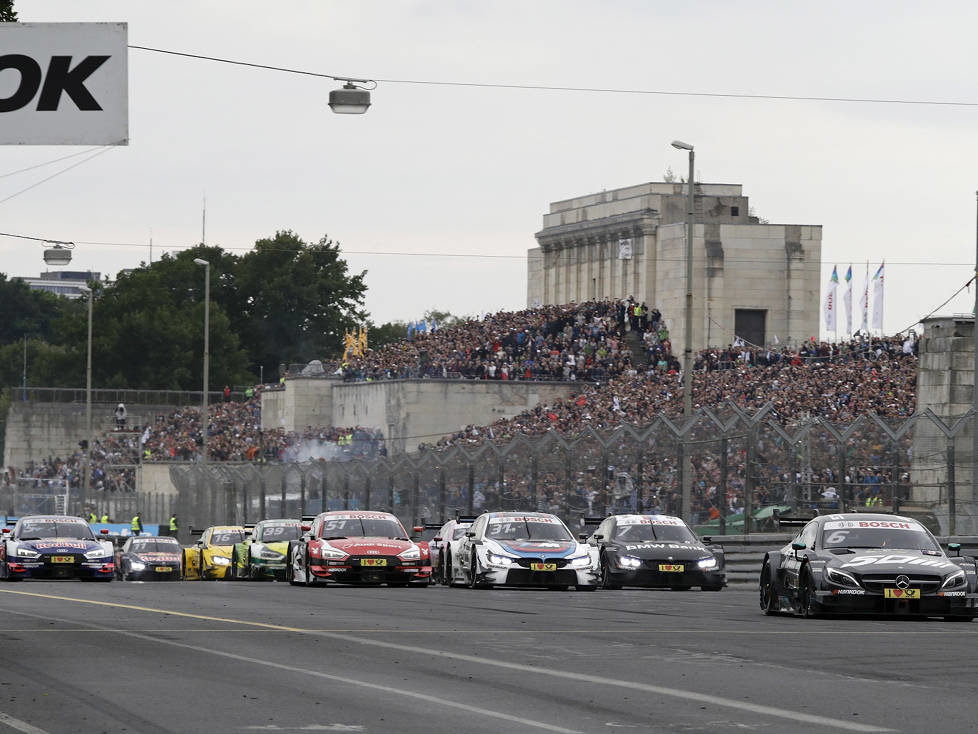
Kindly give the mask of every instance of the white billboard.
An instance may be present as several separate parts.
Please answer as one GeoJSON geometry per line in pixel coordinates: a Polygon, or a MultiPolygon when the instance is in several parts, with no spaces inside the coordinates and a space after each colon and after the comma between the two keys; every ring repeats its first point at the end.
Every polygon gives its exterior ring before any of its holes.
{"type": "Polygon", "coordinates": [[[127,23],[0,23],[0,144],[65,145],[128,145],[128,96],[127,23]]]}

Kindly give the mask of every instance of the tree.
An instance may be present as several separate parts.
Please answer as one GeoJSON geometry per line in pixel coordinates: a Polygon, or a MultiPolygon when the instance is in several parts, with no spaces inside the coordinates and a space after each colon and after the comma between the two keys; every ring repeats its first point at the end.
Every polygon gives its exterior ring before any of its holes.
{"type": "Polygon", "coordinates": [[[13,0],[0,0],[0,22],[18,22],[18,17],[13,5],[14,5],[13,0]]]}
{"type": "Polygon", "coordinates": [[[21,341],[25,335],[36,336],[49,340],[54,338],[53,326],[56,320],[71,309],[70,301],[45,291],[32,290],[26,283],[18,279],[8,280],[6,274],[0,273],[0,313],[3,317],[0,321],[0,345],[21,341]]]}
{"type": "Polygon", "coordinates": [[[324,236],[317,244],[307,244],[291,231],[278,231],[273,238],[257,240],[254,250],[242,256],[235,270],[237,294],[233,309],[228,310],[232,323],[251,359],[251,369],[256,374],[263,365],[267,374],[275,374],[280,363],[297,362],[338,357],[343,351],[343,332],[367,321],[363,306],[366,288],[364,271],[357,275],[349,275],[347,263],[340,257],[339,247],[324,236]]]}
{"type": "Polygon", "coordinates": [[[407,326],[406,322],[396,321],[386,323],[378,326],[368,322],[368,347],[374,350],[379,349],[384,346],[407,339],[407,326]]]}
{"type": "MultiPolygon", "coordinates": [[[[172,256],[168,254],[152,265],[121,274],[114,285],[97,291],[93,317],[93,380],[100,387],[200,390],[203,381],[204,268],[192,262],[196,258],[205,258],[211,263],[210,344],[209,384],[247,384],[254,381],[248,370],[248,356],[242,349],[221,300],[227,300],[236,258],[217,248],[197,247],[172,256]]],[[[87,326],[87,322],[77,318],[63,327],[76,348],[87,349],[87,337],[81,340],[79,331],[87,326]]]]}

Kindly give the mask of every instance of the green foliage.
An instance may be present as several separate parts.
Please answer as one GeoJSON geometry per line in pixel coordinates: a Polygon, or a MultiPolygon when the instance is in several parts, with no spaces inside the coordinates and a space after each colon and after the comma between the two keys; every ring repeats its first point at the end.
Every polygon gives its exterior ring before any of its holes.
{"type": "MultiPolygon", "coordinates": [[[[199,390],[203,382],[203,346],[205,267],[194,263],[196,257],[210,262],[209,347],[209,386],[254,384],[262,366],[271,377],[280,364],[336,357],[342,352],[344,331],[367,321],[363,308],[365,274],[351,275],[337,245],[325,239],[309,245],[287,230],[270,238],[257,241],[255,250],[239,257],[217,247],[199,246],[119,274],[115,284],[89,283],[94,290],[92,344],[93,387],[101,388],[138,388],[199,390]]],[[[78,387],[85,384],[88,347],[88,298],[72,300],[29,289],[28,285],[0,274],[0,385],[21,385],[26,334],[29,385],[78,387]]]]}
{"type": "Polygon", "coordinates": [[[368,347],[375,350],[387,345],[393,343],[406,339],[408,325],[404,322],[396,321],[378,325],[368,324],[368,347]]]}
{"type": "Polygon", "coordinates": [[[13,0],[0,0],[0,22],[18,22],[18,17],[14,8],[14,4],[13,0]]]}

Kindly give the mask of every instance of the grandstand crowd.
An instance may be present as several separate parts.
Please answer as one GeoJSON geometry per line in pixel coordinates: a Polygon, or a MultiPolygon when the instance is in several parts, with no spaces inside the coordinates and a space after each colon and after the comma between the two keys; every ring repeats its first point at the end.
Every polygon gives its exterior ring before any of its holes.
{"type": "MultiPolygon", "coordinates": [[[[328,371],[349,382],[416,377],[498,380],[571,381],[578,385],[571,396],[480,427],[473,425],[422,446],[421,450],[480,445],[487,441],[554,432],[573,437],[587,428],[608,429],[624,423],[645,426],[661,415],[673,418],[682,415],[682,369],[672,350],[668,327],[658,311],[629,299],[501,312],[432,332],[415,332],[412,337],[333,364],[328,371]]],[[[885,418],[905,418],[914,412],[917,366],[915,338],[860,336],[845,342],[766,347],[743,344],[705,350],[695,355],[692,402],[695,409],[734,403],[752,412],[771,402],[771,417],[785,425],[816,417],[843,424],[870,412],[885,418]]],[[[248,399],[209,406],[207,447],[209,461],[258,462],[366,459],[387,455],[381,431],[362,427],[308,427],[300,432],[261,428],[261,391],[248,399]]],[[[150,426],[122,426],[116,434],[98,439],[93,446],[92,486],[98,491],[127,491],[133,488],[133,466],[140,462],[199,461],[203,445],[199,407],[186,407],[158,415],[150,426]]],[[[744,505],[743,477],[729,477],[726,498],[717,497],[718,460],[713,456],[695,466],[694,514],[702,518],[739,511],[744,505]]],[[[572,501],[583,510],[594,510],[594,489],[585,483],[569,489],[561,477],[543,473],[533,491],[543,504],[572,501]]],[[[22,478],[65,481],[79,487],[86,454],[80,450],[65,458],[52,458],[18,472],[22,478]]],[[[667,487],[676,470],[668,461],[647,464],[642,480],[650,486],[667,487]]],[[[881,467],[862,467],[851,477],[827,477],[827,481],[878,484],[888,479],[881,467]]],[[[650,498],[655,511],[678,512],[679,495],[675,489],[661,489],[650,498]]],[[[510,498],[530,495],[529,478],[516,476],[506,490],[510,498]]],[[[785,467],[779,467],[769,483],[759,487],[760,500],[774,485],[791,481],[785,467]]],[[[478,493],[487,507],[502,497],[489,482],[478,493]]]]}

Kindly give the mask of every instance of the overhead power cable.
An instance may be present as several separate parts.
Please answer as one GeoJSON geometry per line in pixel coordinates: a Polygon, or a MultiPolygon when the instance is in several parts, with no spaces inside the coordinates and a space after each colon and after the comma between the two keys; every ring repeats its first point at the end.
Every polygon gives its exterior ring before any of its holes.
{"type": "MultiPolygon", "coordinates": [[[[671,96],[765,100],[875,104],[939,106],[960,107],[978,107],[978,102],[955,100],[938,100],[802,95],[785,95],[750,93],[668,90],[606,87],[582,87],[559,85],[472,82],[416,79],[379,78],[369,80],[377,83],[521,90],[590,93],[671,96]]],[[[336,80],[344,80],[352,78],[332,74],[205,55],[137,45],[128,45],[132,49],[234,65],[336,80]]]]}

